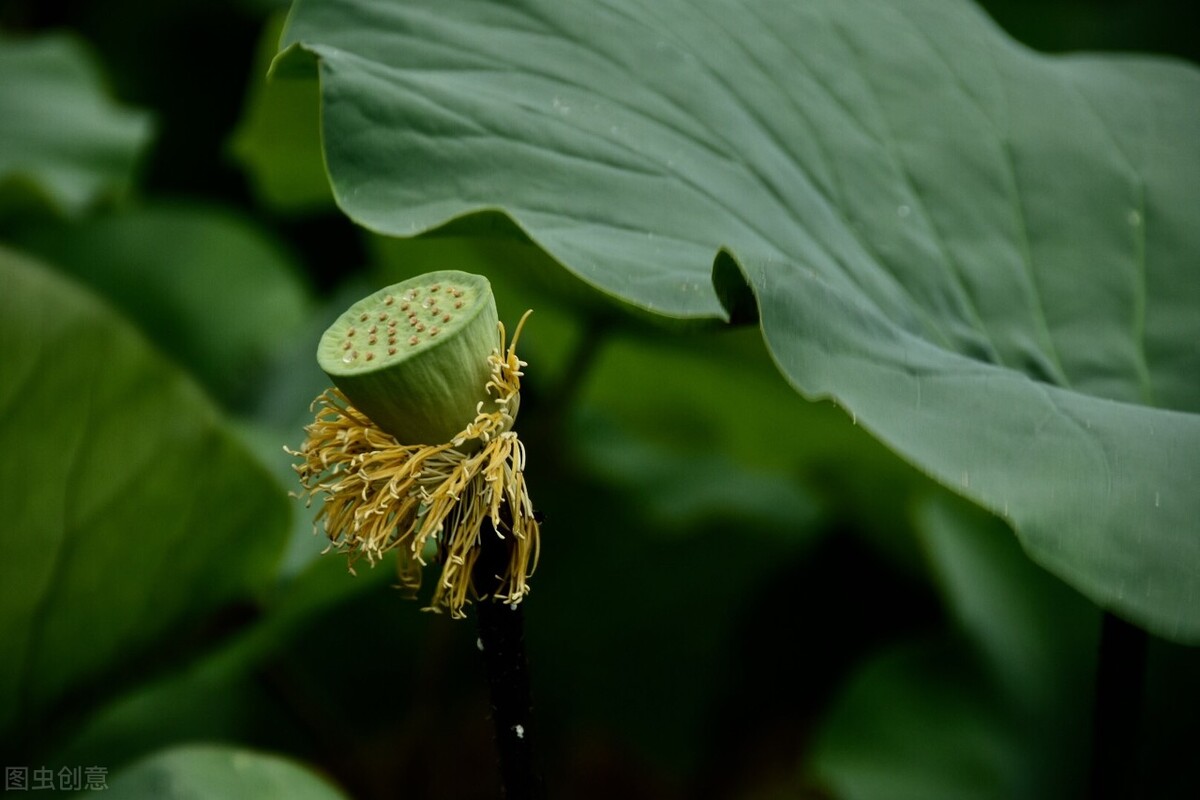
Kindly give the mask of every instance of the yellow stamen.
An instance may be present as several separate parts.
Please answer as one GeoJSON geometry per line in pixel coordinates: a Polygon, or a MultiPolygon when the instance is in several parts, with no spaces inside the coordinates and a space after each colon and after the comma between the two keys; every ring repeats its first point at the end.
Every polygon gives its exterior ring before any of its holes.
{"type": "Polygon", "coordinates": [[[485,598],[471,580],[484,535],[496,535],[508,543],[509,561],[491,597],[516,605],[529,593],[528,578],[533,574],[539,555],[539,529],[524,480],[525,449],[512,428],[519,400],[521,367],[528,365],[516,356],[516,344],[530,311],[525,313],[506,349],[504,325],[500,324],[500,347],[487,357],[492,371],[487,387],[494,409],[479,408],[477,417],[447,444],[406,446],[378,428],[334,387],[314,400],[315,418],[299,451],[285,449],[302,460],[295,467],[309,501],[320,495],[324,502],[316,517],[331,540],[331,547],[347,554],[349,570],[364,555],[372,566],[390,550],[399,550],[398,574],[401,587],[413,592],[420,587],[422,552],[431,539],[435,540],[442,568],[428,610],[446,610],[459,619],[471,597],[485,598]],[[476,439],[482,444],[474,450],[462,446],[476,439]],[[484,520],[490,521],[489,532],[482,531],[484,520]]]}

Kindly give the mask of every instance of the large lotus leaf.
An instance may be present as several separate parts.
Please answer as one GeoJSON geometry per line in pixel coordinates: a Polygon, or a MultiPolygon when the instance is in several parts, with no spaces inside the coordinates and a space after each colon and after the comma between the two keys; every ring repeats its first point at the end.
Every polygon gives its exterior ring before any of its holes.
{"type": "Polygon", "coordinates": [[[374,230],[406,236],[483,209],[501,209],[566,268],[606,292],[667,316],[720,317],[744,292],[715,289],[709,275],[721,247],[734,257],[757,303],[765,339],[782,372],[806,397],[832,396],[879,438],[936,479],[1008,520],[1032,557],[1100,603],[1167,637],[1200,642],[1200,313],[1200,72],[1187,65],[1149,58],[1039,55],[1014,43],[967,2],[843,0],[715,2],[357,2],[353,0],[298,0],[282,43],[291,51],[281,70],[315,55],[321,83],[325,155],[336,199],[352,218],[374,230]]]}
{"type": "Polygon", "coordinates": [[[23,40],[0,35],[0,167],[0,206],[24,205],[32,196],[68,214],[80,211],[107,192],[121,191],[128,185],[137,156],[148,141],[151,127],[147,114],[118,106],[108,97],[93,64],[78,41],[62,35],[23,40]]]}
{"type": "Polygon", "coordinates": [[[199,387],[172,366],[111,309],[46,268],[10,252],[0,251],[0,470],[0,503],[6,515],[0,534],[5,576],[0,583],[0,635],[6,654],[0,665],[0,733],[21,732],[29,746],[69,715],[97,701],[111,686],[127,682],[151,657],[155,643],[195,631],[202,617],[269,582],[285,538],[289,508],[285,493],[231,433],[199,387]]]}

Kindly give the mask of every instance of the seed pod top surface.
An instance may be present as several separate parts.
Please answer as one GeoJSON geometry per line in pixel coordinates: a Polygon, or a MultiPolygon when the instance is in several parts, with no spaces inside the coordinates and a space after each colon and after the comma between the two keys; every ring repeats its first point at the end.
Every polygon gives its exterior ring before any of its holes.
{"type": "Polygon", "coordinates": [[[489,355],[499,346],[496,306],[489,282],[481,276],[449,270],[424,274],[380,290],[351,306],[322,336],[317,353],[318,363],[348,399],[377,425],[405,444],[431,444],[447,442],[474,419],[479,401],[488,406],[489,355]]]}

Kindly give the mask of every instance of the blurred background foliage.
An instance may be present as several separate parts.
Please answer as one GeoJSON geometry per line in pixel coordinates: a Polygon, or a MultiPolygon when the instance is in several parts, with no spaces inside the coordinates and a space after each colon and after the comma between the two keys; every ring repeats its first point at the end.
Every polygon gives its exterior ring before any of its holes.
{"type": "MultiPolygon", "coordinates": [[[[421,612],[390,589],[387,565],[349,577],[340,558],[322,557],[309,510],[286,496],[293,482],[283,444],[298,445],[310,400],[326,385],[311,356],[322,329],[361,293],[428,269],[452,266],[490,276],[504,321],[536,309],[523,339],[528,374],[520,426],[530,452],[529,483],[546,518],[544,559],[526,610],[547,777],[555,797],[1063,798],[1081,795],[1088,764],[1099,611],[1025,558],[1005,526],[937,487],[873,440],[833,405],[803,403],[777,374],[756,330],[666,329],[584,288],[528,243],[477,235],[485,219],[413,240],[384,239],[354,226],[335,209],[321,163],[315,83],[266,79],[287,6],[267,0],[65,3],[12,0],[0,9],[0,349],[11,356],[0,369],[0,493],[9,512],[0,612],[6,655],[0,671],[0,736],[7,765],[107,765],[117,795],[245,797],[491,797],[496,791],[485,699],[470,626],[421,612]]],[[[1148,50],[1198,60],[1184,2],[985,2],[985,9],[1020,40],[1040,49],[1148,50]]],[[[1198,796],[1200,783],[1190,759],[1200,744],[1200,661],[1195,650],[1152,639],[1138,762],[1150,798],[1198,796]]]]}

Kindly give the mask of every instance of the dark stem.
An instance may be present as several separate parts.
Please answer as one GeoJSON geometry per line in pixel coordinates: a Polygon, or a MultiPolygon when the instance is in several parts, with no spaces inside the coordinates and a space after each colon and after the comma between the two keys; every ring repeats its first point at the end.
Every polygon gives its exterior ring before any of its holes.
{"type": "MultiPolygon", "coordinates": [[[[521,605],[513,606],[488,598],[475,604],[479,641],[488,686],[501,781],[501,796],[507,800],[543,800],[545,789],[535,758],[535,735],[530,678],[524,639],[524,614],[521,605]]],[[[475,572],[477,590],[489,592],[494,588],[497,574],[501,574],[508,559],[509,538],[503,540],[487,534],[489,526],[485,523],[482,550],[475,572]]]]}
{"type": "Polygon", "coordinates": [[[1103,617],[1096,682],[1096,696],[1093,727],[1092,764],[1088,797],[1100,800],[1134,800],[1141,796],[1137,777],[1138,745],[1146,665],[1147,633],[1134,625],[1106,612],[1103,617]]]}
{"type": "Polygon", "coordinates": [[[534,729],[528,665],[524,649],[523,610],[490,599],[479,602],[476,608],[479,638],[489,692],[502,788],[501,796],[510,800],[540,800],[545,794],[540,774],[536,767],[534,752],[534,729]]]}

